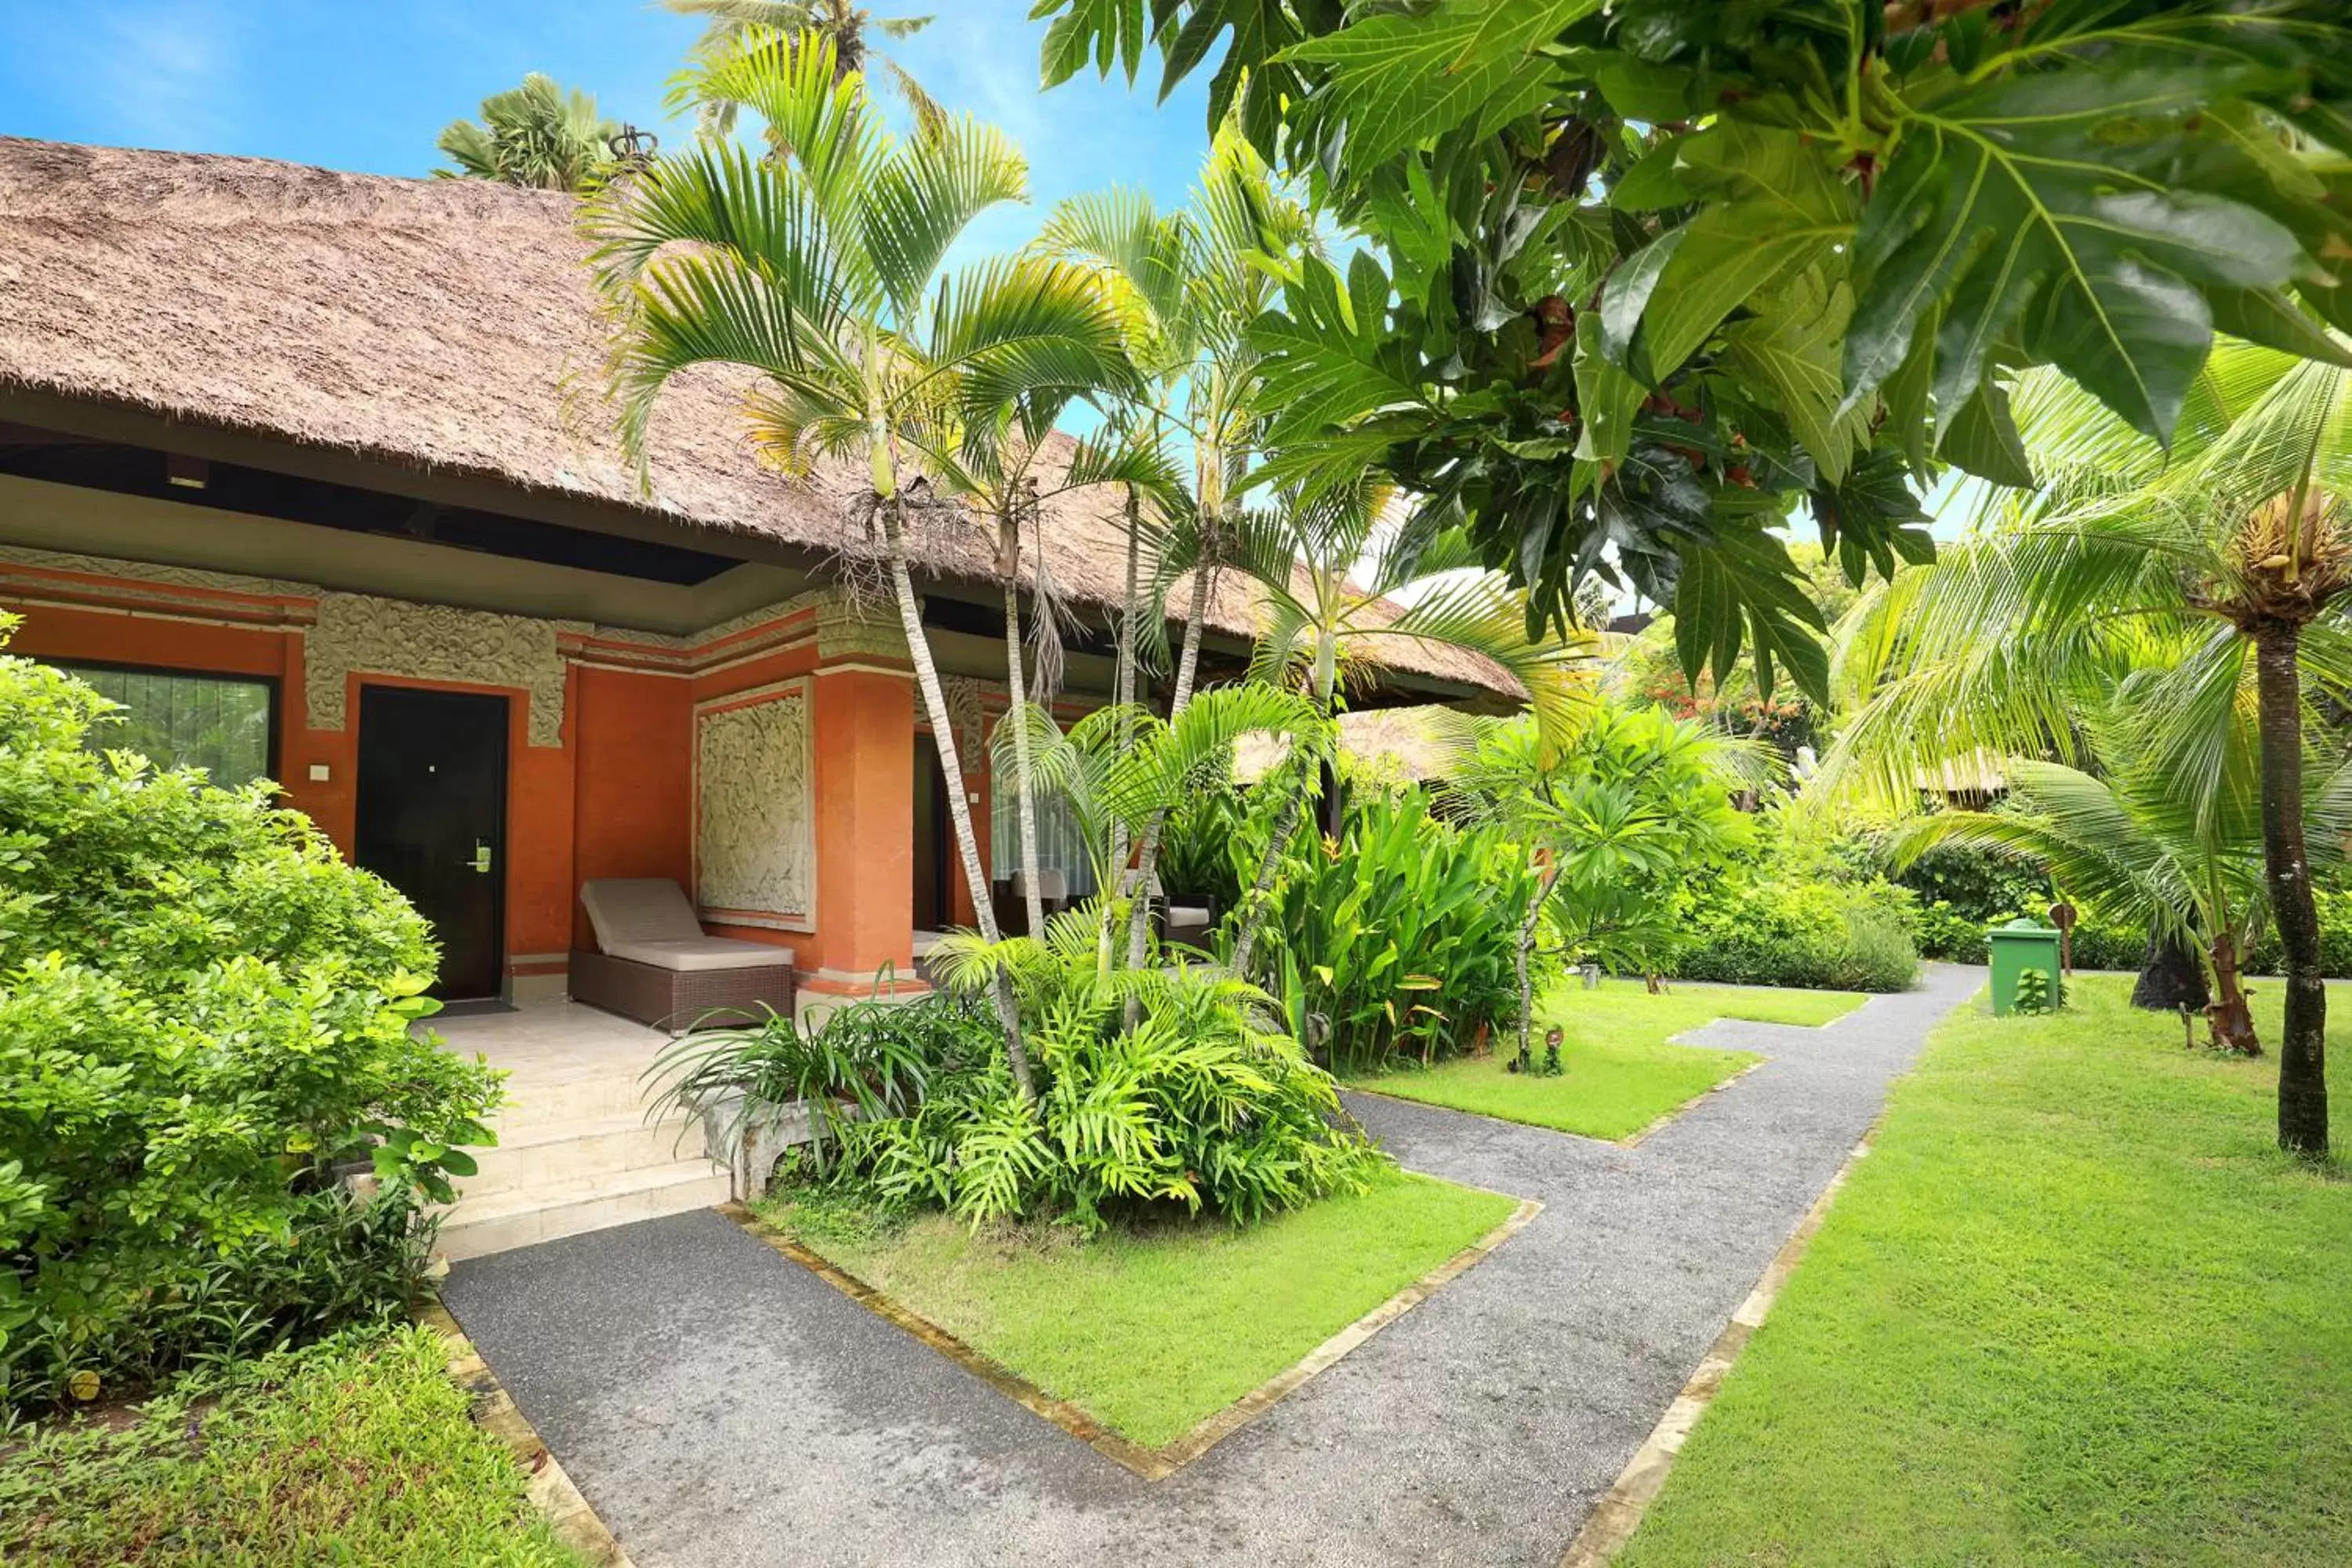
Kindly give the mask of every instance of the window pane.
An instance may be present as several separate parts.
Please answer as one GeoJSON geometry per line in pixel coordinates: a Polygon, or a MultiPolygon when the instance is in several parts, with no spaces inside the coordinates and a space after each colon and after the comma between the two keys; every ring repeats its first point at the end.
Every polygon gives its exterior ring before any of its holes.
{"type": "MultiPolygon", "coordinates": [[[[1057,795],[1041,791],[1034,802],[1040,870],[1058,869],[1066,873],[1068,894],[1073,900],[1090,896],[1095,889],[1093,858],[1077,822],[1066,801],[1057,795]]],[[[1010,768],[992,774],[991,843],[992,877],[998,880],[1009,880],[1018,870],[1021,863],[1016,787],[1010,768]]]]}
{"type": "Polygon", "coordinates": [[[194,766],[206,769],[215,783],[231,787],[269,775],[269,743],[274,690],[268,682],[226,678],[112,669],[60,663],[67,669],[125,708],[115,721],[96,726],[88,740],[94,748],[139,752],[163,766],[194,766]]]}

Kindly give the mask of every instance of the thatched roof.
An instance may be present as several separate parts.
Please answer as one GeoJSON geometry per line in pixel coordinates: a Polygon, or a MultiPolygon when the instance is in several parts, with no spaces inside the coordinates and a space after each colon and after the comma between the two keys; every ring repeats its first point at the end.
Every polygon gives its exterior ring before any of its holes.
{"type": "MultiPolygon", "coordinates": [[[[688,530],[758,535],[822,550],[838,544],[854,474],[789,483],[752,460],[727,377],[700,374],[681,381],[656,416],[647,496],[620,457],[599,392],[603,343],[570,196],[468,180],[417,180],[356,174],[259,159],[99,148],[0,137],[0,383],[247,434],[652,513],[688,530]]],[[[1124,547],[1112,495],[1074,494],[1049,504],[1045,532],[1061,591],[1096,605],[1117,605],[1124,589],[1124,547]]],[[[985,582],[994,568],[992,534],[980,527],[933,533],[923,563],[937,575],[985,582]]],[[[1398,656],[1417,673],[1517,696],[1517,683],[1485,660],[1430,647],[1398,656]]],[[[1257,624],[1253,601],[1238,584],[1222,584],[1210,619],[1221,631],[1247,637],[1257,624]]]]}
{"type": "MultiPolygon", "coordinates": [[[[1419,706],[1351,710],[1339,716],[1340,749],[1349,756],[1404,782],[1419,783],[1445,777],[1451,761],[1432,718],[1442,709],[1419,706]]],[[[1266,733],[1245,735],[1236,747],[1235,775],[1242,783],[1257,783],[1279,763],[1286,750],[1286,742],[1266,733]]]]}

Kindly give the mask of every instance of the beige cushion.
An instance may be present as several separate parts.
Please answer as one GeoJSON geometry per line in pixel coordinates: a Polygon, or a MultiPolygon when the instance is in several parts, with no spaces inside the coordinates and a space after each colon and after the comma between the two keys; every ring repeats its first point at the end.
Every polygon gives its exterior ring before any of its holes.
{"type": "MultiPolygon", "coordinates": [[[[1041,868],[1038,874],[1038,891],[1041,901],[1050,903],[1065,902],[1068,897],[1066,872],[1060,868],[1041,868]]],[[[1012,894],[1017,898],[1026,898],[1025,875],[1016,869],[1011,879],[1012,894]]]]}
{"type": "Polygon", "coordinates": [[[766,943],[707,937],[690,939],[605,942],[603,950],[610,956],[674,972],[698,972],[792,966],[795,956],[790,949],[766,943]]]}
{"type": "Polygon", "coordinates": [[[677,882],[667,879],[592,879],[582,886],[581,896],[602,952],[616,954],[616,942],[654,942],[702,940],[704,932],[694,910],[677,882]]]}

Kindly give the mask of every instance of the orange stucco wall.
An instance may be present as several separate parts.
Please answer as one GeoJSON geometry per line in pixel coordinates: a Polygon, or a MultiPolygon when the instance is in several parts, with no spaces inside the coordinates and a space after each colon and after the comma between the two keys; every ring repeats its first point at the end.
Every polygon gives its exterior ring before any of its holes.
{"type": "MultiPolygon", "coordinates": [[[[667,877],[695,886],[694,715],[698,706],[797,691],[810,705],[816,908],[793,915],[813,931],[716,926],[717,933],[791,946],[806,987],[861,995],[884,969],[912,987],[912,826],[916,704],[910,678],[869,654],[821,668],[813,628],[777,623],[696,650],[697,668],[606,668],[611,645],[586,647],[569,667],[562,746],[530,744],[528,694],[520,689],[373,674],[350,676],[344,731],[312,730],[304,704],[303,632],[310,602],[174,586],[178,611],[124,613],[96,592],[87,604],[71,574],[18,567],[0,575],[0,604],[26,616],[13,651],[31,656],[270,678],[279,685],[278,754],[273,763],[291,805],[306,812],[347,855],[355,840],[359,688],[364,683],[498,691],[510,698],[505,940],[510,975],[552,981],[572,947],[593,942],[576,896],[583,880],[610,877],[667,877]]],[[[966,758],[975,820],[983,837],[988,827],[983,763],[966,758]]],[[[972,919],[958,868],[956,915],[972,919]]]]}
{"type": "MultiPolygon", "coordinates": [[[[570,741],[576,752],[577,784],[572,858],[574,874],[580,882],[606,878],[670,878],[685,888],[692,885],[691,750],[693,740],[689,682],[680,678],[593,668],[575,668],[572,678],[570,741]]],[[[572,904],[572,944],[593,947],[593,932],[575,898],[572,904]]]]}

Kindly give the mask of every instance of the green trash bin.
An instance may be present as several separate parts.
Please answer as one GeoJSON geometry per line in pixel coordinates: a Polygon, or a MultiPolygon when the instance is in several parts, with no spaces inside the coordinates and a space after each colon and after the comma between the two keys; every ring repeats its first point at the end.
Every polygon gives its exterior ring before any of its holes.
{"type": "Polygon", "coordinates": [[[2037,970],[2047,977],[2050,1004],[2053,1008],[2062,1003],[2061,934],[2057,929],[2022,916],[1987,931],[1990,963],[1993,1014],[2000,1016],[2016,1013],[2020,982],[2026,970],[2037,970]]]}

